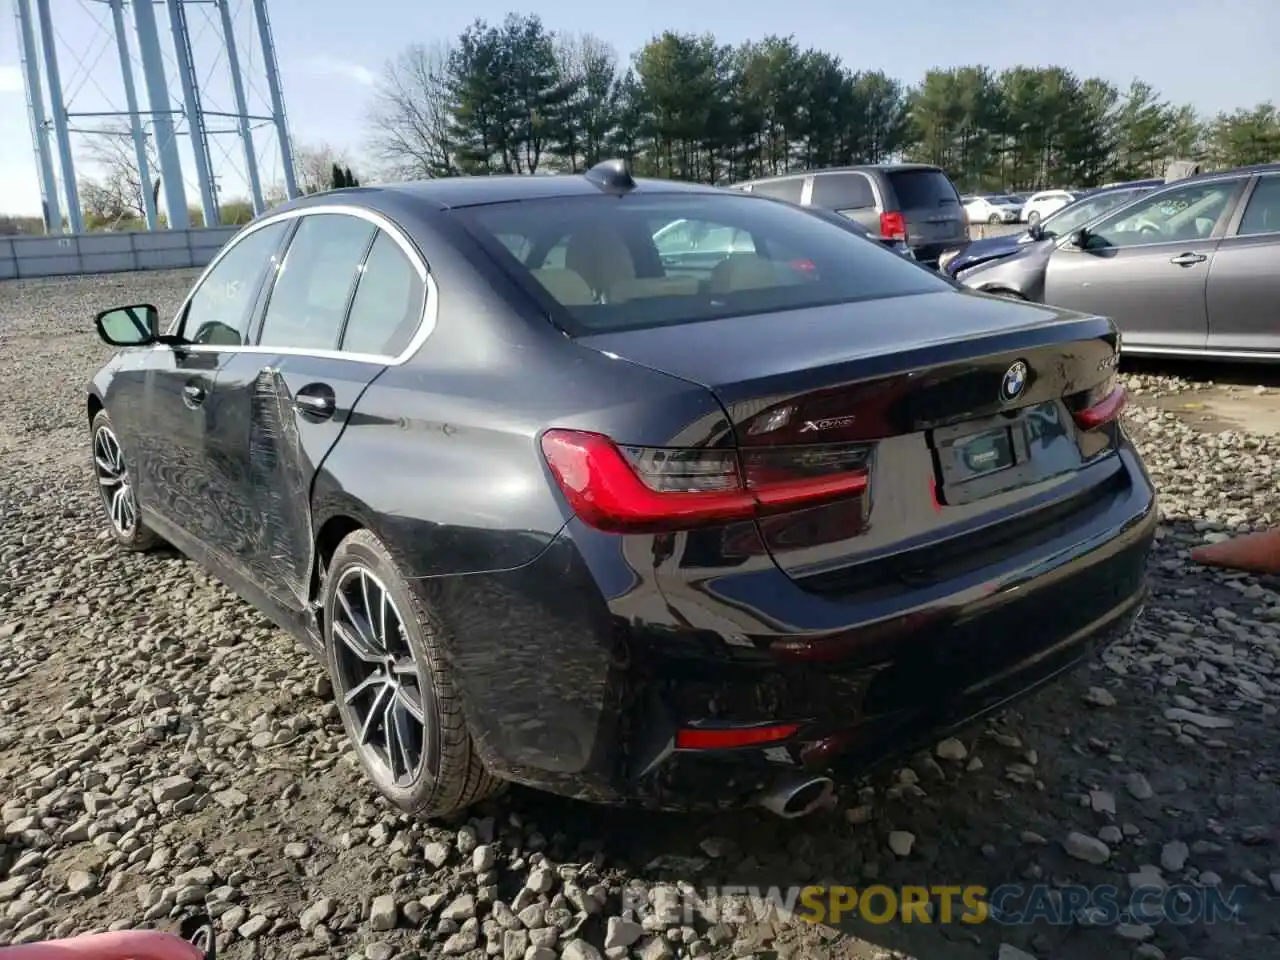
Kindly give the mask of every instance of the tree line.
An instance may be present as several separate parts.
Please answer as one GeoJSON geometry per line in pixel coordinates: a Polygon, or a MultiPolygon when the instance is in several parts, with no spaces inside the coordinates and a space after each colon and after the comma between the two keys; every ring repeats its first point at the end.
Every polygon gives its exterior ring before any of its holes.
{"type": "MultiPolygon", "coordinates": [[[[1280,160],[1280,112],[1271,101],[1208,117],[1168,100],[1139,78],[1123,89],[1101,78],[1079,76],[1064,67],[1016,67],[999,72],[982,65],[930,70],[913,86],[878,71],[855,70],[833,55],[776,35],[730,47],[706,35],[663,32],[625,60],[594,35],[553,32],[535,15],[508,14],[499,24],[476,20],[452,41],[409,45],[387,65],[370,111],[370,147],[387,180],[476,174],[580,171],[607,157],[624,157],[638,174],[719,183],[818,167],[904,159],[940,164],[963,192],[1075,187],[1160,175],[1169,159],[1194,159],[1213,169],[1280,160]]],[[[158,201],[159,183],[140,183],[127,127],[117,124],[88,139],[87,158],[98,175],[80,179],[80,192],[89,229],[142,229],[146,193],[158,201]]],[[[295,149],[295,169],[302,194],[359,184],[342,150],[323,144],[295,149]]],[[[248,200],[228,197],[219,202],[222,223],[244,223],[253,216],[248,200]]],[[[39,219],[0,217],[0,233],[40,231],[39,219]]],[[[268,191],[269,206],[285,199],[279,184],[268,191]]],[[[153,142],[147,143],[151,169],[158,169],[153,142]]]]}
{"type": "Polygon", "coordinates": [[[606,157],[623,156],[639,174],[721,183],[815,167],[904,159],[940,164],[963,191],[1082,186],[1160,175],[1168,159],[1197,159],[1216,169],[1280,159],[1280,115],[1272,102],[1204,118],[1192,106],[1170,103],[1139,78],[1124,89],[1098,77],[1083,78],[1063,67],[1018,67],[998,72],[982,65],[932,70],[911,87],[879,71],[855,70],[827,51],[801,48],[792,37],[771,36],[735,47],[718,43],[712,36],[664,32],[624,61],[598,37],[555,33],[534,15],[511,14],[498,24],[477,20],[449,44],[411,45],[387,65],[372,116],[372,147],[391,177],[412,178],[474,174],[579,171],[606,157]]]}

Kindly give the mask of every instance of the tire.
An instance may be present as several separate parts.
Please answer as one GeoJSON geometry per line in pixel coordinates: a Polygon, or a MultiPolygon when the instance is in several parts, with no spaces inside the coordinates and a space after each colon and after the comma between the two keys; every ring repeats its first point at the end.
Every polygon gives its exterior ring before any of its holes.
{"type": "Polygon", "coordinates": [[[147,527],[141,516],[135,489],[130,481],[126,459],[109,416],[105,410],[100,410],[93,418],[91,424],[91,458],[94,482],[112,540],[121,549],[134,552],[150,551],[163,543],[162,539],[147,527]]]}
{"type": "Polygon", "coordinates": [[[993,225],[999,225],[1003,219],[1001,215],[993,213],[989,217],[987,223],[993,225]]]}
{"type": "Polygon", "coordinates": [[[1028,214],[1027,221],[1028,225],[1033,226],[1037,224],[1041,219],[1041,215],[1038,211],[1034,210],[1028,214]]]}
{"type": "Polygon", "coordinates": [[[441,627],[423,597],[404,580],[385,546],[370,531],[358,530],[347,536],[337,547],[325,575],[323,590],[324,637],[326,662],[343,724],[368,778],[389,801],[405,812],[426,817],[446,817],[498,792],[505,784],[488,773],[478,755],[463,716],[461,702],[440,647],[441,627]],[[390,645],[378,637],[379,625],[363,615],[365,604],[381,612],[377,593],[389,600],[384,636],[391,635],[390,645]],[[370,714],[374,714],[367,743],[362,734],[370,714]],[[396,630],[392,621],[399,620],[402,630],[396,630]]]}

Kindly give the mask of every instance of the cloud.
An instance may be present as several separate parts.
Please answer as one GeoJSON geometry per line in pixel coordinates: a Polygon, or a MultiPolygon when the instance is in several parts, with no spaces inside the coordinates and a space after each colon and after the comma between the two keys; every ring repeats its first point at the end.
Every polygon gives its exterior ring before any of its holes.
{"type": "Polygon", "coordinates": [[[377,82],[377,77],[372,71],[360,64],[328,56],[308,58],[299,65],[300,71],[313,75],[342,77],[363,86],[373,87],[377,82]]]}
{"type": "Polygon", "coordinates": [[[20,67],[14,65],[0,64],[0,94],[22,93],[24,89],[20,67]]]}

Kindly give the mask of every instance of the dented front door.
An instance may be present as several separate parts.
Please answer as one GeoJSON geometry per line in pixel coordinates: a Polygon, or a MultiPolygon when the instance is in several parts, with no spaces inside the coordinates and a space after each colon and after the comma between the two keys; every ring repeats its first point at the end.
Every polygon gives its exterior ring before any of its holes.
{"type": "Polygon", "coordinates": [[[329,357],[246,352],[232,357],[217,375],[209,440],[210,455],[219,465],[220,500],[227,505],[225,549],[253,581],[290,609],[303,610],[307,604],[314,538],[311,520],[311,494],[315,476],[349,421],[361,392],[385,368],[380,364],[329,357]]]}

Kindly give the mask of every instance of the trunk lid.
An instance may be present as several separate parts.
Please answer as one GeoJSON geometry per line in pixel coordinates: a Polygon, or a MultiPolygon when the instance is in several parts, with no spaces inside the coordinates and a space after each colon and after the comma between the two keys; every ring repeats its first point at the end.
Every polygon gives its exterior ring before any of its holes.
{"type": "Polygon", "coordinates": [[[912,554],[926,567],[943,569],[930,558],[945,541],[952,553],[962,537],[1051,509],[1096,487],[1117,471],[1112,430],[1080,433],[1070,415],[1074,405],[1114,375],[1116,333],[1109,320],[979,295],[943,292],[582,337],[579,344],[706,386],[724,406],[743,462],[783,454],[817,460],[839,450],[866,452],[868,490],[854,498],[760,520],[761,539],[777,564],[793,577],[816,589],[845,590],[853,581],[842,571],[912,554]],[[1018,390],[1007,390],[1014,369],[1022,371],[1018,390]]]}

